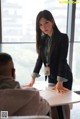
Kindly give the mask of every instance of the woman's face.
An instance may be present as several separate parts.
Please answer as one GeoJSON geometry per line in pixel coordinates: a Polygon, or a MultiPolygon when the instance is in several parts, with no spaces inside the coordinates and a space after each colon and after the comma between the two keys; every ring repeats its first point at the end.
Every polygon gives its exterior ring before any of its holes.
{"type": "Polygon", "coordinates": [[[49,36],[51,36],[53,32],[53,23],[50,21],[44,18],[41,18],[39,23],[40,29],[41,31],[49,36]]]}

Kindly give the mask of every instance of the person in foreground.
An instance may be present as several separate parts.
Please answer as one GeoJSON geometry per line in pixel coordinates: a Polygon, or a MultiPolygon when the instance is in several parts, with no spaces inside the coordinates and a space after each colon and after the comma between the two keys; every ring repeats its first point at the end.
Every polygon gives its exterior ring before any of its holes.
{"type": "MultiPolygon", "coordinates": [[[[69,41],[68,37],[66,33],[61,33],[58,28],[52,15],[50,11],[46,10],[43,10],[38,13],[36,20],[36,48],[38,55],[38,57],[33,71],[31,83],[30,81],[29,86],[33,86],[33,85],[35,82],[35,78],[38,77],[39,77],[39,73],[42,66],[42,64],[44,64],[45,76],[45,80],[48,80],[49,85],[53,86],[52,87],[52,90],[56,90],[60,93],[66,93],[67,91],[72,89],[72,86],[73,78],[71,70],[67,62],[67,58],[68,50],[69,41]]],[[[61,118],[59,119],[62,119],[62,115],[61,118]]],[[[59,113],[60,115],[60,112],[59,113]]]]}
{"type": "Polygon", "coordinates": [[[0,111],[8,111],[8,115],[11,116],[23,116],[40,115],[47,115],[50,111],[50,107],[47,101],[41,97],[38,90],[34,88],[26,88],[26,90],[22,90],[20,86],[19,82],[15,81],[15,70],[12,58],[9,54],[5,53],[0,53],[0,111]]]}

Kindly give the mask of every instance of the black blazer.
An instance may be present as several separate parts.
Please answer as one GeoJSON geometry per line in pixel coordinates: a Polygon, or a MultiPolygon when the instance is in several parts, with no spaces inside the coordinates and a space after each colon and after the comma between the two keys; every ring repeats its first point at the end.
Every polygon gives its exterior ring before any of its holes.
{"type": "MultiPolygon", "coordinates": [[[[64,78],[73,80],[72,79],[72,75],[71,70],[68,64],[67,63],[68,46],[68,38],[67,34],[64,34],[58,31],[56,33],[55,31],[52,39],[52,42],[50,52],[50,71],[51,75],[50,75],[53,79],[53,80],[55,79],[56,81],[57,77],[58,76],[62,77],[64,78]]],[[[45,66],[46,62],[46,59],[45,58],[44,51],[46,36],[42,39],[42,44],[40,48],[40,52],[38,56],[34,70],[35,73],[39,73],[39,72],[41,68],[43,62],[45,66]]]]}

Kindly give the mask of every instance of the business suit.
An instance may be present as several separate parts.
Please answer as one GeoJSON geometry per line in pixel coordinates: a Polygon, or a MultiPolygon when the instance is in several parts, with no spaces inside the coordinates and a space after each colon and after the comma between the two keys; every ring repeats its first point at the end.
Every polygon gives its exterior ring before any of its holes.
{"type": "MultiPolygon", "coordinates": [[[[48,82],[51,83],[55,83],[56,85],[57,81],[57,76],[62,77],[64,78],[63,85],[67,88],[71,90],[72,86],[72,73],[70,68],[68,64],[67,63],[68,44],[68,38],[67,34],[64,34],[60,32],[57,30],[55,30],[54,35],[53,33],[52,39],[50,51],[49,57],[50,61],[49,65],[50,69],[50,74],[48,82]]],[[[45,66],[46,64],[46,60],[44,52],[45,47],[45,43],[47,35],[46,35],[42,37],[41,42],[40,50],[36,64],[34,70],[35,73],[39,73],[39,72],[41,68],[43,62],[45,66]]]]}

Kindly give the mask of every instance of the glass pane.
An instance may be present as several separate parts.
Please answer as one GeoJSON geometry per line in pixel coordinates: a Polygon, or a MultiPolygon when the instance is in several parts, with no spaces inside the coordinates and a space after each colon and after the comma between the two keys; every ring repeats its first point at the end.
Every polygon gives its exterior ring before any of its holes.
{"type": "MultiPolygon", "coordinates": [[[[29,43],[25,44],[3,44],[1,45],[2,49],[2,51],[8,53],[12,56],[14,64],[16,71],[16,80],[20,82],[21,86],[23,84],[28,84],[31,80],[31,75],[33,71],[34,66],[37,58],[37,55],[35,47],[35,43],[29,43]]],[[[44,70],[42,65],[42,68],[40,72],[40,77],[36,79],[38,80],[35,81],[43,81],[44,79],[44,70]]]]}
{"type": "Polygon", "coordinates": [[[73,90],[80,90],[80,21],[79,23],[80,19],[80,4],[76,4],[76,13],[75,26],[75,33],[74,42],[73,55],[73,65],[72,63],[73,67],[72,66],[73,73],[73,79],[74,77],[73,84],[73,90]]]}
{"type": "Polygon", "coordinates": [[[55,0],[1,0],[2,4],[2,34],[3,42],[35,42],[35,31],[36,17],[39,11],[45,9],[47,9],[51,11],[60,30],[64,32],[66,32],[66,28],[67,12],[67,4],[60,4],[60,2],[55,0]]]}
{"type": "Polygon", "coordinates": [[[80,90],[80,43],[74,43],[73,56],[73,63],[72,66],[73,64],[72,70],[73,68],[73,79],[74,77],[73,84],[73,90],[80,90]]]}
{"type": "Polygon", "coordinates": [[[80,41],[80,21],[79,23],[80,19],[80,4],[77,4],[76,7],[76,13],[75,26],[75,41],[80,41]]]}
{"type": "Polygon", "coordinates": [[[37,54],[35,50],[35,44],[30,44],[32,43],[28,44],[3,44],[2,47],[2,51],[5,52],[9,53],[12,57],[14,62],[14,64],[16,71],[16,80],[17,80],[22,84],[29,83],[30,79],[31,81],[31,76],[33,69],[35,61],[37,57],[37,54]]]}

